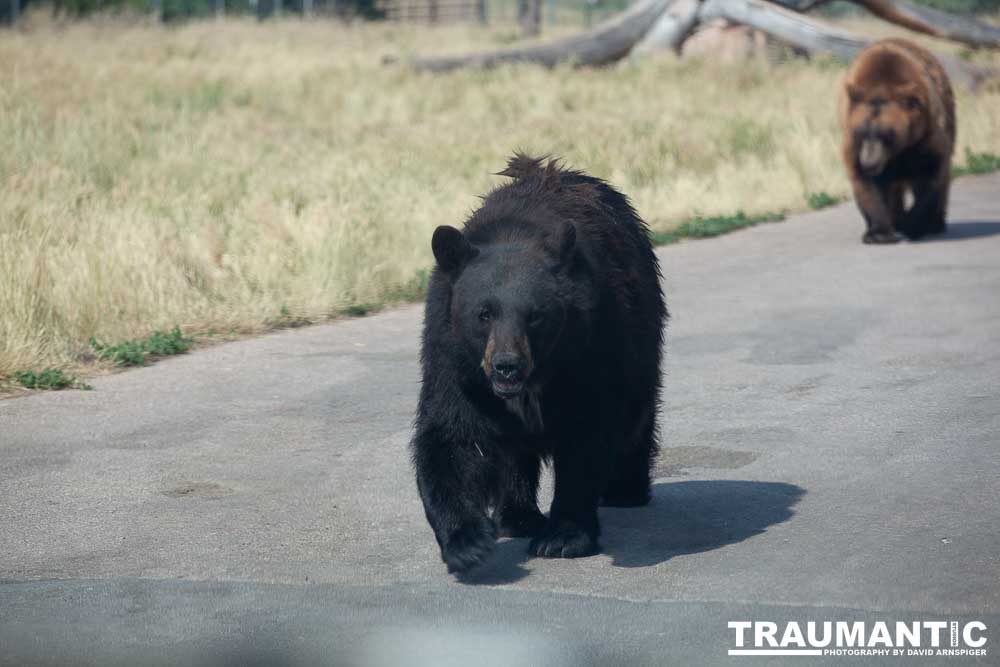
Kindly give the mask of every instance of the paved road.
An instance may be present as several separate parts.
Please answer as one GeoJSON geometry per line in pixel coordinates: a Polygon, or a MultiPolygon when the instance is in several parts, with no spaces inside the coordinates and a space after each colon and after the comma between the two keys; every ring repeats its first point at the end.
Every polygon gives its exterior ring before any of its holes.
{"type": "Polygon", "coordinates": [[[635,510],[602,510],[605,554],[577,561],[527,559],[523,540],[503,542],[490,566],[467,585],[447,577],[419,505],[406,449],[417,392],[419,307],[228,344],[93,382],[97,391],[41,394],[0,403],[0,664],[477,664],[731,664],[735,636],[727,621],[949,620],[986,622],[990,654],[961,664],[1000,664],[1000,254],[1000,176],[961,180],[955,188],[951,232],[940,240],[889,247],[862,247],[860,219],[850,204],[705,242],[685,243],[661,250],[670,310],[662,456],[652,506],[635,510]]]}

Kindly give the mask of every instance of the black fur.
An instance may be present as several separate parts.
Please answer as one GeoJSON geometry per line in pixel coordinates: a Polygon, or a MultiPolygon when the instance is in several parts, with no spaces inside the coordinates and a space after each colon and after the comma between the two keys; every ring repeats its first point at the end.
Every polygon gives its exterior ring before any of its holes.
{"type": "Polygon", "coordinates": [[[503,173],[514,181],[491,192],[460,233],[451,227],[437,228],[432,244],[438,263],[428,289],[421,355],[423,376],[413,449],[418,489],[449,572],[463,572],[486,560],[498,536],[531,536],[531,554],[554,557],[586,556],[598,552],[598,503],[629,507],[649,502],[650,468],[657,452],[656,417],[661,377],[660,358],[667,313],[660,286],[659,267],[645,227],[625,197],[601,180],[518,154],[503,173]],[[538,509],[536,497],[541,462],[551,460],[555,474],[555,496],[547,519],[538,509]]]}

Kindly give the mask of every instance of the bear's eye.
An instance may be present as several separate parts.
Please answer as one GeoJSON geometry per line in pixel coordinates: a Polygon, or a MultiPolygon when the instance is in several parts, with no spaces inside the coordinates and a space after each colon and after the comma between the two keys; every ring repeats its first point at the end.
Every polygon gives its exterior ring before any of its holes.
{"type": "Polygon", "coordinates": [[[542,313],[538,312],[534,312],[529,315],[527,323],[530,328],[536,328],[540,326],[544,321],[544,317],[542,313]]]}
{"type": "Polygon", "coordinates": [[[916,109],[920,106],[920,102],[916,97],[910,96],[904,97],[904,107],[907,109],[912,110],[916,109]]]}
{"type": "Polygon", "coordinates": [[[489,308],[484,306],[480,309],[478,313],[478,317],[479,321],[484,322],[489,322],[492,316],[489,308]]]}

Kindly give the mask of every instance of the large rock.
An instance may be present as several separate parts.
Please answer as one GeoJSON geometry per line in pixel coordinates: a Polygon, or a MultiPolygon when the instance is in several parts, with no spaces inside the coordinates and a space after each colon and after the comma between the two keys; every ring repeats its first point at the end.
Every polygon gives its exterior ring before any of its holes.
{"type": "Polygon", "coordinates": [[[745,26],[733,24],[723,20],[715,20],[703,25],[683,43],[681,50],[681,58],[710,58],[717,61],[732,63],[742,62],[748,59],[767,57],[768,49],[768,39],[764,32],[745,26]]]}

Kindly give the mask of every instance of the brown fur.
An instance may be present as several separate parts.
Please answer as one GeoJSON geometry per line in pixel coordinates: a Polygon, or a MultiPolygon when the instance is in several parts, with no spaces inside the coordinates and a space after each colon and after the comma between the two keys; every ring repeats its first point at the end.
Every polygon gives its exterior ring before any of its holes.
{"type": "Polygon", "coordinates": [[[944,231],[950,179],[950,164],[956,136],[954,96],[947,75],[931,53],[913,43],[900,39],[888,39],[874,43],[859,54],[848,71],[841,91],[840,116],[843,133],[841,151],[857,204],[868,225],[862,240],[867,243],[892,243],[900,240],[900,232],[912,239],[944,231]],[[913,195],[913,205],[906,210],[905,195],[908,190],[913,195]]]}
{"type": "Polygon", "coordinates": [[[488,374],[489,374],[493,364],[493,355],[495,351],[496,341],[495,334],[491,332],[486,345],[484,355],[481,364],[482,369],[488,374]]]}

